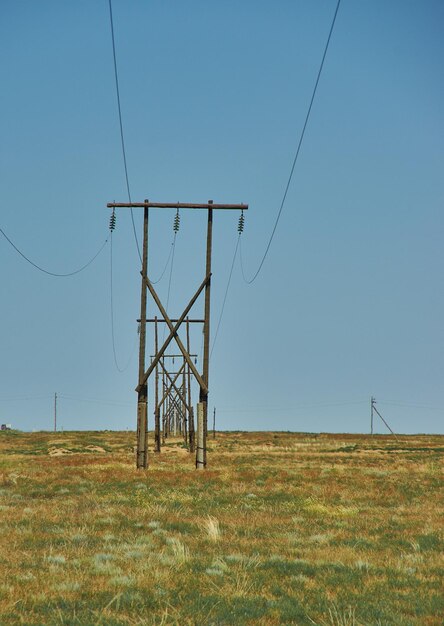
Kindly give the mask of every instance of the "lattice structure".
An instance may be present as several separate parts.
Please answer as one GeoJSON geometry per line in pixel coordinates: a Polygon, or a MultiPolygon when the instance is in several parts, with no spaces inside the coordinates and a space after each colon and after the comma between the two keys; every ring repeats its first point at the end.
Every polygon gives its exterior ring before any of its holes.
{"type": "Polygon", "coordinates": [[[208,411],[209,371],[211,273],[213,210],[240,210],[243,218],[243,212],[249,208],[246,204],[215,204],[211,200],[204,204],[174,203],[157,203],[146,200],[142,203],[108,203],[108,208],[144,208],[142,270],[139,359],[139,376],[136,390],[138,394],[136,467],[141,468],[148,468],[148,381],[151,375],[155,374],[155,451],[160,452],[163,439],[168,436],[168,428],[180,428],[189,444],[190,452],[196,451],[196,468],[201,469],[206,467],[206,446],[208,411]],[[161,209],[175,209],[174,232],[178,232],[180,221],[179,209],[203,210],[207,211],[207,226],[205,272],[203,279],[181,314],[177,319],[171,319],[148,276],[148,217],[150,208],[161,209]],[[190,352],[189,329],[191,323],[200,323],[203,327],[203,349],[202,370],[198,370],[190,352]],[[145,370],[146,334],[147,323],[154,323],[154,352],[149,367],[145,370]],[[198,423],[198,435],[195,439],[193,411],[191,400],[191,379],[195,380],[199,386],[198,423]],[[166,363],[169,357],[166,352],[170,344],[175,344],[181,359],[181,366],[177,372],[172,373],[166,363]],[[188,315],[202,293],[204,294],[204,309],[202,319],[190,319],[188,315]],[[149,293],[161,317],[147,318],[147,297],[149,293]],[[169,335],[159,347],[158,324],[166,324],[169,335]],[[180,327],[186,327],[187,338],[184,344],[179,335],[180,327]]]}

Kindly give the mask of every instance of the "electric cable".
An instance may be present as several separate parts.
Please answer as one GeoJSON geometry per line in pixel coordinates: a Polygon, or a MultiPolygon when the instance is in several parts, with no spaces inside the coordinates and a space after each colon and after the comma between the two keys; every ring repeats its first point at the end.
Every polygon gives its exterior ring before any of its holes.
{"type": "Polygon", "coordinates": [[[213,342],[210,353],[210,359],[211,359],[216,342],[218,335],[226,303],[227,297],[231,282],[234,267],[237,256],[240,240],[241,232],[239,232],[232,261],[228,280],[222,304],[221,311],[217,325],[215,334],[213,342]]]}
{"type": "Polygon", "coordinates": [[[299,155],[315,97],[326,57],[337,16],[341,0],[338,0],[332,21],[324,51],[309,105],[295,155],[280,206],[271,234],[264,253],[257,270],[251,279],[247,279],[245,276],[242,259],[242,254],[240,255],[242,272],[243,278],[247,284],[253,283],[259,274],[267,256],[272,242],[282,213],[289,189],[295,168],[299,155]]]}
{"type": "MultiPolygon", "coordinates": [[[[175,230],[174,234],[172,248],[171,262],[170,269],[168,286],[166,303],[165,310],[168,314],[168,311],[170,296],[172,277],[174,262],[175,251],[176,239],[177,232],[175,230]]],[[[162,342],[165,338],[166,328],[166,324],[164,324],[163,333],[163,337],[162,342]]]]}
{"type": "Polygon", "coordinates": [[[230,407],[218,409],[218,412],[225,413],[248,413],[252,412],[257,413],[257,411],[261,410],[269,412],[288,412],[314,408],[320,410],[326,408],[359,405],[363,405],[367,403],[367,400],[363,400],[359,401],[352,401],[328,403],[319,403],[303,404],[286,407],[281,407],[271,406],[273,407],[262,406],[243,408],[232,408],[230,407]]]}
{"type": "Polygon", "coordinates": [[[114,318],[114,307],[113,284],[113,245],[112,230],[110,236],[110,307],[111,327],[112,345],[114,361],[117,370],[121,373],[125,372],[128,368],[131,362],[134,355],[135,350],[137,343],[137,336],[132,350],[129,358],[126,364],[123,368],[120,367],[117,358],[115,341],[114,318]]]}
{"type": "Polygon", "coordinates": [[[74,396],[68,394],[58,393],[57,397],[61,399],[70,401],[100,404],[104,405],[119,406],[124,407],[131,406],[134,404],[127,402],[117,402],[109,400],[104,400],[92,398],[86,398],[74,396]]]}
{"type": "MultiPolygon", "coordinates": [[[[112,1],[109,0],[109,8],[113,55],[115,80],[117,100],[120,131],[121,144],[124,166],[125,175],[128,198],[130,205],[132,202],[129,181],[129,179],[125,145],[122,118],[119,83],[116,54],[112,6],[112,1]]],[[[134,220],[133,210],[130,206],[130,212],[132,223],[134,237],[140,262],[142,265],[142,258],[134,220]]]]}
{"type": "Polygon", "coordinates": [[[393,402],[392,401],[378,400],[377,404],[382,404],[400,407],[407,408],[417,408],[426,410],[439,411],[444,411],[444,408],[428,406],[428,405],[413,404],[393,402]]]}
{"type": "Polygon", "coordinates": [[[88,262],[78,269],[74,271],[66,273],[58,273],[49,271],[35,263],[24,254],[13,242],[7,235],[4,230],[0,227],[0,232],[8,242],[23,259],[36,269],[45,274],[56,277],[67,277],[72,276],[78,274],[84,270],[93,263],[93,262],[99,255],[105,246],[108,242],[108,237],[104,242],[99,249],[95,254],[88,262]]]}
{"type": "Polygon", "coordinates": [[[205,336],[204,331],[204,330],[202,327],[202,333],[200,349],[197,357],[200,364],[201,363],[203,366],[203,359],[204,341],[205,336]]]}
{"type": "Polygon", "coordinates": [[[174,250],[175,240],[175,236],[174,234],[173,240],[171,244],[169,254],[163,270],[158,279],[154,281],[150,278],[150,282],[154,285],[160,282],[162,279],[167,269],[172,255],[174,250]]]}
{"type": "Polygon", "coordinates": [[[31,400],[33,401],[38,400],[49,399],[54,397],[53,394],[49,395],[38,395],[34,396],[28,394],[23,396],[9,397],[0,397],[0,402],[12,402],[27,401],[31,400]]]}

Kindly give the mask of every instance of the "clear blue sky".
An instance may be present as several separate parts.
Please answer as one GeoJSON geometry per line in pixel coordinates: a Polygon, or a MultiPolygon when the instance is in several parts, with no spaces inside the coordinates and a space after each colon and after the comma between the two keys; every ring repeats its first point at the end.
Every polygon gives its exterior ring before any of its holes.
{"type": "MultiPolygon", "coordinates": [[[[210,370],[210,412],[215,405],[220,428],[368,432],[370,395],[393,429],[402,432],[444,432],[443,235],[444,158],[443,113],[444,4],[434,0],[342,0],[311,117],[280,223],[262,272],[251,286],[245,285],[237,260],[210,370]]],[[[252,276],[265,249],[289,174],[336,4],[335,0],[159,1],[113,1],[114,22],[130,186],[133,200],[250,203],[241,244],[246,274],[252,276]]],[[[1,229],[35,262],[54,272],[69,272],[85,263],[108,237],[109,201],[128,201],[119,136],[108,1],[2,0],[0,7],[1,132],[0,161],[1,229]]],[[[133,358],[123,374],[116,370],[110,338],[110,244],[87,270],[70,278],[54,278],[34,270],[0,236],[0,271],[2,291],[0,338],[0,420],[21,429],[52,428],[52,394],[59,393],[59,426],[68,429],[134,429],[137,374],[137,318],[139,314],[140,269],[128,212],[120,211],[113,239],[116,350],[120,365],[133,358]]],[[[177,316],[203,277],[205,215],[183,212],[175,251],[169,312],[177,316]]],[[[218,319],[237,238],[237,214],[218,214],[214,225],[213,332],[218,319]]],[[[151,211],[150,275],[154,280],[162,270],[171,247],[173,212],[151,211]]],[[[169,271],[157,287],[165,302],[169,271]]],[[[200,336],[193,334],[193,350],[200,353],[200,336]]],[[[135,213],[136,227],[141,232],[141,213],[135,213]]]]}

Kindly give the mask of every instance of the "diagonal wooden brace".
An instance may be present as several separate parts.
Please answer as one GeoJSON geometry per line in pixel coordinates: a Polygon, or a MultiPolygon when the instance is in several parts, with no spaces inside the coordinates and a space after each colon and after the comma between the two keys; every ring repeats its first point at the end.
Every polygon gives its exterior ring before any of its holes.
{"type": "Polygon", "coordinates": [[[170,382],[170,386],[168,390],[168,394],[173,388],[182,403],[185,405],[187,411],[190,412],[190,407],[189,407],[183,394],[179,388],[175,384],[178,377],[183,371],[185,365],[183,364],[180,369],[174,380],[171,377],[165,366],[161,360],[160,363],[162,368],[170,382]]]}
{"type": "Polygon", "coordinates": [[[170,394],[174,385],[174,387],[177,393],[177,389],[175,386],[175,383],[178,378],[182,372],[184,367],[184,365],[182,365],[182,366],[175,376],[172,380],[162,362],[161,360],[160,362],[162,365],[164,371],[168,376],[168,377],[171,382],[169,386],[168,387],[165,383],[164,390],[164,394],[161,400],[158,405],[158,408],[160,408],[170,394]]]}
{"type": "Polygon", "coordinates": [[[170,334],[158,352],[136,388],[138,392],[146,382],[170,343],[174,337],[176,342],[198,383],[203,393],[208,393],[208,388],[192,361],[177,333],[177,331],[201,293],[210,280],[211,272],[206,277],[187,306],[175,325],[173,325],[154,288],[147,276],[143,276],[149,290],[169,328],[170,334]]]}
{"type": "MultiPolygon", "coordinates": [[[[177,396],[170,396],[170,406],[177,411],[180,415],[184,415],[183,408],[177,396]]],[[[185,413],[186,415],[186,410],[185,413]]]]}

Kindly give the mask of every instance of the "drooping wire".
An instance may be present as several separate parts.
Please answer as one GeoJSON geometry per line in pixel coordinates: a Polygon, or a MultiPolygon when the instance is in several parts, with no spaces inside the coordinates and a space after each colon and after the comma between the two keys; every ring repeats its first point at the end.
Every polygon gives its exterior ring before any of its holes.
{"type": "Polygon", "coordinates": [[[154,281],[150,277],[150,283],[154,285],[160,282],[162,279],[168,267],[171,258],[174,252],[175,242],[175,235],[172,242],[170,246],[170,250],[164,267],[158,279],[154,281]]]}
{"type": "Polygon", "coordinates": [[[239,233],[236,244],[231,266],[228,280],[225,292],[221,310],[213,342],[210,353],[210,360],[216,343],[222,319],[224,312],[225,306],[234,268],[240,241],[240,237],[243,230],[243,215],[242,213],[239,223],[238,229],[239,233]],[[242,225],[242,230],[239,229],[242,225]]]}
{"type": "MultiPolygon", "coordinates": [[[[175,231],[172,247],[172,252],[170,269],[169,276],[167,295],[166,305],[165,309],[168,314],[170,297],[172,278],[174,263],[175,250],[176,238],[177,233],[175,231]]],[[[163,333],[163,341],[165,338],[166,328],[166,324],[164,324],[163,333]]]]}
{"type": "Polygon", "coordinates": [[[115,340],[114,317],[114,305],[113,282],[113,240],[112,231],[111,229],[110,240],[110,307],[111,329],[112,345],[114,361],[117,370],[122,373],[128,369],[134,355],[137,342],[137,334],[129,359],[124,367],[120,367],[117,358],[115,340]]]}
{"type": "MultiPolygon", "coordinates": [[[[173,225],[174,236],[173,237],[172,252],[170,269],[168,287],[166,305],[165,309],[168,314],[168,310],[170,297],[171,286],[174,263],[176,239],[180,226],[180,217],[179,210],[177,210],[174,220],[173,225]]],[[[165,338],[166,328],[166,324],[164,324],[163,331],[163,337],[162,342],[165,338]]]]}
{"type": "MultiPolygon", "coordinates": [[[[125,175],[128,198],[130,204],[132,203],[129,180],[126,153],[122,118],[118,72],[117,65],[115,41],[112,7],[112,0],[109,0],[109,8],[113,55],[115,80],[117,100],[120,131],[121,143],[124,166],[125,175]]],[[[134,237],[140,262],[142,265],[142,258],[134,220],[133,210],[130,206],[130,211],[134,237]]]]}
{"type": "MultiPolygon", "coordinates": [[[[163,277],[165,273],[171,258],[174,258],[174,253],[176,240],[176,236],[180,228],[180,218],[179,209],[177,209],[174,220],[173,225],[173,229],[174,233],[173,240],[171,244],[170,251],[164,268],[159,278],[155,281],[150,280],[152,284],[157,284],[163,277]]],[[[170,283],[171,281],[171,273],[170,275],[170,283]]],[[[168,293],[168,300],[169,298],[169,291],[168,293]]]]}
{"type": "Polygon", "coordinates": [[[126,402],[118,402],[107,400],[92,398],[85,398],[68,394],[58,393],[58,398],[71,401],[78,402],[93,403],[105,405],[126,407],[128,406],[132,406],[132,403],[126,402]]]}
{"type": "Polygon", "coordinates": [[[427,405],[412,404],[392,402],[393,401],[378,400],[378,404],[383,404],[407,408],[416,408],[435,411],[444,411],[444,407],[438,408],[440,407],[434,407],[427,405]]]}
{"type": "Polygon", "coordinates": [[[204,341],[205,336],[204,331],[204,327],[202,327],[202,332],[200,349],[198,355],[198,362],[202,364],[203,366],[203,359],[204,341]]]}
{"type": "Polygon", "coordinates": [[[252,284],[259,274],[262,268],[269,251],[272,242],[282,213],[289,189],[295,168],[299,155],[315,97],[329,46],[337,16],[341,0],[338,0],[327,39],[318,73],[303,127],[292,164],[290,172],[284,192],[271,234],[264,253],[257,270],[251,279],[247,279],[244,272],[242,258],[242,254],[240,254],[242,273],[245,283],[252,284]]]}
{"type": "Polygon", "coordinates": [[[99,249],[89,261],[85,264],[76,270],[71,272],[65,273],[58,273],[49,271],[35,263],[24,254],[13,242],[7,235],[4,230],[0,227],[0,232],[3,236],[19,255],[32,266],[39,271],[51,276],[58,277],[67,277],[72,276],[78,274],[90,266],[93,262],[99,255],[105,246],[108,242],[108,237],[104,242],[99,249]]]}

